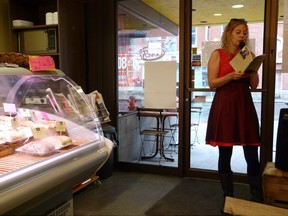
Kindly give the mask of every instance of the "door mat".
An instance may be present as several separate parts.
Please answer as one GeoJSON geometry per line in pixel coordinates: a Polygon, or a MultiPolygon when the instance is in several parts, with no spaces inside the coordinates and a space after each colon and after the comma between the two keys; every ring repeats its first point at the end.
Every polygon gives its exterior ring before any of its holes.
{"type": "MultiPolygon", "coordinates": [[[[172,216],[170,215],[177,216],[183,215],[196,216],[209,216],[207,215],[214,216],[221,215],[221,208],[223,204],[223,193],[219,181],[201,179],[189,178],[183,178],[171,191],[158,201],[149,209],[144,213],[148,216],[172,216]]],[[[250,197],[249,193],[249,189],[248,185],[242,184],[234,184],[234,194],[237,198],[249,200],[250,197]]]]}

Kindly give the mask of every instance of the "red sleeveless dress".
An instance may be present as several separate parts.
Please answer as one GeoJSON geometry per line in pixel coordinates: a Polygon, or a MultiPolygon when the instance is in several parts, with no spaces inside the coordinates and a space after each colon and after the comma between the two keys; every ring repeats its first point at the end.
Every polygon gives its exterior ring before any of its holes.
{"type": "MultiPolygon", "coordinates": [[[[255,109],[250,90],[249,81],[248,77],[239,80],[230,82],[221,87],[217,88],[212,102],[207,124],[206,139],[206,143],[215,146],[253,145],[260,146],[261,144],[259,132],[259,123],[257,113],[255,109]]],[[[220,56],[219,72],[218,77],[221,77],[234,71],[232,67],[229,63],[231,59],[223,49],[218,49],[220,56]]]]}

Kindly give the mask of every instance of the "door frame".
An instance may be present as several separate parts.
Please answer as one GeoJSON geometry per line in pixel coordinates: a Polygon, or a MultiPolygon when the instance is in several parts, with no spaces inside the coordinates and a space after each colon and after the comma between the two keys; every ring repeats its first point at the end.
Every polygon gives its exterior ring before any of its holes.
{"type": "MultiPolygon", "coordinates": [[[[171,167],[142,165],[122,162],[117,162],[117,168],[123,170],[134,170],[140,172],[144,172],[175,175],[181,177],[193,177],[211,179],[218,179],[217,171],[203,170],[190,168],[190,117],[191,93],[192,89],[190,89],[191,53],[191,38],[192,16],[192,6],[193,0],[179,0],[179,15],[180,19],[179,28],[180,33],[179,40],[180,45],[179,64],[179,120],[179,138],[178,167],[171,167]]],[[[278,14],[278,0],[265,0],[264,31],[263,50],[268,56],[263,65],[262,89],[256,90],[256,92],[262,92],[261,119],[261,137],[263,141],[263,146],[260,152],[260,159],[262,170],[268,161],[272,161],[273,145],[274,104],[275,86],[275,77],[276,73],[275,69],[276,61],[276,50],[278,14]]],[[[241,182],[247,181],[245,174],[237,174],[235,180],[241,182]]],[[[115,76],[117,76],[117,70],[115,70],[115,76]]],[[[117,52],[115,52],[115,56],[117,57],[117,52]]],[[[205,89],[205,91],[210,91],[209,89],[205,89]]]]}
{"type": "MultiPolygon", "coordinates": [[[[218,175],[217,171],[201,170],[190,168],[190,121],[191,99],[191,93],[194,89],[190,88],[191,72],[191,38],[192,16],[192,4],[193,0],[180,0],[180,58],[179,97],[179,172],[181,176],[202,177],[212,179],[218,179],[218,175]],[[185,136],[181,136],[182,133],[185,136]]],[[[262,171],[268,161],[272,161],[273,141],[273,131],[274,115],[271,115],[274,111],[275,80],[276,50],[278,14],[278,0],[265,0],[264,17],[264,31],[263,52],[269,55],[263,66],[263,73],[262,88],[255,91],[256,92],[262,92],[261,119],[261,138],[263,142],[263,146],[260,151],[260,159],[262,171]]],[[[245,174],[236,174],[237,181],[242,182],[246,182],[247,180],[245,174]]],[[[202,91],[212,91],[206,89],[202,91]]]]}

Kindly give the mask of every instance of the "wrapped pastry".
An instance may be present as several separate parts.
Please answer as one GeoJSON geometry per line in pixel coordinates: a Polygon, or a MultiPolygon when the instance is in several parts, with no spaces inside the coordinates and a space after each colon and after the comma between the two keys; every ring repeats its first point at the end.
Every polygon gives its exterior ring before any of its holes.
{"type": "Polygon", "coordinates": [[[42,140],[34,140],[36,141],[32,141],[16,149],[17,152],[20,152],[32,155],[38,156],[42,156],[49,155],[55,152],[56,150],[54,145],[50,142],[46,142],[42,140]]]}

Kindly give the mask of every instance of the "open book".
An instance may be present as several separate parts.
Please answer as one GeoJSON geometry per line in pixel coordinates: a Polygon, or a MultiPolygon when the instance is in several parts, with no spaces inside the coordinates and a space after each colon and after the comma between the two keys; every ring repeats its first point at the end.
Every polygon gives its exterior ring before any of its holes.
{"type": "Polygon", "coordinates": [[[264,54],[257,56],[253,59],[253,57],[252,53],[247,46],[244,46],[238,53],[230,62],[231,66],[233,67],[235,71],[240,71],[244,73],[252,73],[257,72],[259,68],[263,62],[265,58],[266,54],[264,54]]]}

